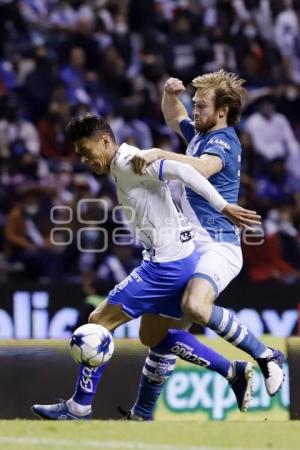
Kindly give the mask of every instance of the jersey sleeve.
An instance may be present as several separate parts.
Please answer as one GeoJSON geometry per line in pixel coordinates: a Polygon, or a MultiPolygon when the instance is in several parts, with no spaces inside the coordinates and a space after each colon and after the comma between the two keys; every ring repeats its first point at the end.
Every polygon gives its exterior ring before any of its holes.
{"type": "Polygon", "coordinates": [[[181,121],[179,125],[181,132],[185,140],[189,143],[195,135],[195,129],[193,123],[193,121],[189,118],[181,121]]]}
{"type": "Polygon", "coordinates": [[[227,136],[222,135],[220,136],[216,135],[211,138],[207,143],[202,154],[207,154],[217,156],[222,160],[223,169],[225,167],[228,159],[230,150],[231,148],[231,144],[227,136]]]}
{"type": "Polygon", "coordinates": [[[208,180],[196,170],[192,166],[175,161],[167,160],[160,160],[159,175],[160,180],[179,180],[195,192],[207,200],[217,211],[221,212],[227,204],[227,201],[222,197],[208,180]]]}

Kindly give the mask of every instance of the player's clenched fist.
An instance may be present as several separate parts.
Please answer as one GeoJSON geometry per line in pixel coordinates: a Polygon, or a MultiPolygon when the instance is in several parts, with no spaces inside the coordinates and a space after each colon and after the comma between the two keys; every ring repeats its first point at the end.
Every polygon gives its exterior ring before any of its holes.
{"type": "Polygon", "coordinates": [[[165,84],[164,89],[166,93],[171,94],[178,96],[179,95],[186,90],[181,80],[172,77],[168,79],[165,84]]]}
{"type": "Polygon", "coordinates": [[[146,150],[137,152],[137,154],[133,157],[132,162],[134,172],[140,175],[144,175],[146,167],[154,162],[159,159],[159,156],[158,149],[149,149],[151,150],[146,150]]]}

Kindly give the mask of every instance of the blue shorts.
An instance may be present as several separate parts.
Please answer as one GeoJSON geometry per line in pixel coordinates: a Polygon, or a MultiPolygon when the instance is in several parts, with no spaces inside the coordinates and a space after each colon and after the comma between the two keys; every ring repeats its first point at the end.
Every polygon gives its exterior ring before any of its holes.
{"type": "Polygon", "coordinates": [[[171,262],[163,263],[154,263],[150,261],[143,261],[140,266],[133,270],[130,275],[108,293],[108,304],[121,304],[124,312],[132,318],[137,318],[146,313],[150,313],[178,319],[182,318],[181,303],[182,297],[185,287],[192,276],[199,258],[198,252],[194,251],[191,255],[183,259],[171,262]]]}

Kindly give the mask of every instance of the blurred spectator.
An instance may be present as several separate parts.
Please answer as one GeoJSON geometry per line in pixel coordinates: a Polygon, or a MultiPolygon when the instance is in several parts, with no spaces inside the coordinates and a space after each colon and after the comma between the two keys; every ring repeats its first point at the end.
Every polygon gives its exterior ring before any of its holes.
{"type": "Polygon", "coordinates": [[[95,69],[98,67],[100,59],[100,54],[99,47],[94,35],[95,27],[95,19],[93,14],[82,14],[77,19],[75,31],[65,36],[64,41],[60,44],[59,48],[59,52],[61,65],[64,65],[72,48],[82,48],[85,55],[86,61],[86,65],[88,69],[95,69]]]}
{"type": "Polygon", "coordinates": [[[70,143],[66,141],[65,131],[65,127],[70,117],[70,104],[65,100],[59,102],[53,101],[49,106],[48,111],[42,119],[38,123],[37,127],[40,139],[41,148],[40,152],[42,156],[48,159],[60,159],[67,156],[72,157],[73,154],[70,143]]]}
{"type": "Polygon", "coordinates": [[[130,76],[134,76],[138,74],[140,69],[140,61],[139,54],[140,48],[139,41],[136,37],[131,34],[127,24],[126,17],[120,14],[116,17],[114,29],[112,35],[112,45],[116,48],[120,55],[123,59],[127,68],[127,74],[130,76]]]}
{"type": "Polygon", "coordinates": [[[55,195],[53,199],[53,203],[60,206],[63,205],[72,205],[74,197],[74,193],[72,192],[73,172],[73,167],[69,162],[65,161],[60,161],[53,170],[54,173],[51,175],[53,176],[52,183],[53,187],[55,187],[55,195]]]}
{"type": "Polygon", "coordinates": [[[292,0],[293,8],[287,8],[278,15],[275,22],[274,31],[275,42],[281,54],[284,71],[287,79],[297,84],[300,84],[300,56],[299,52],[300,48],[299,22],[300,18],[300,0],[292,0]]]}
{"type": "Polygon", "coordinates": [[[246,130],[250,135],[256,152],[263,156],[265,160],[270,161],[274,160],[276,158],[292,158],[300,156],[300,147],[295,137],[292,129],[288,121],[283,114],[276,112],[273,98],[266,97],[261,99],[258,106],[258,110],[249,117],[246,123],[246,130]]]}
{"type": "Polygon", "coordinates": [[[35,122],[46,112],[48,104],[51,98],[52,92],[58,81],[58,76],[56,72],[55,67],[49,56],[48,51],[45,47],[39,47],[35,49],[34,59],[35,67],[27,76],[24,85],[23,94],[26,111],[30,118],[35,122]]]}
{"type": "Polygon", "coordinates": [[[198,53],[197,55],[198,46],[197,37],[193,34],[191,17],[186,13],[178,13],[173,22],[166,53],[166,63],[168,70],[173,76],[181,79],[186,83],[190,81],[199,68],[198,64],[202,62],[198,61],[198,53]]]}
{"type": "Polygon", "coordinates": [[[123,97],[133,94],[133,84],[129,77],[127,76],[125,62],[115,47],[111,46],[104,50],[102,63],[99,68],[100,77],[103,82],[103,84],[108,91],[110,95],[114,97],[116,104],[120,96],[123,97]]]}
{"type": "Polygon", "coordinates": [[[272,230],[265,230],[265,236],[262,240],[261,235],[258,240],[248,234],[247,244],[243,243],[243,251],[245,262],[249,276],[253,282],[263,282],[271,279],[275,279],[282,282],[291,283],[300,279],[300,272],[296,270],[293,266],[286,261],[283,255],[278,234],[272,230]]]}
{"type": "Polygon", "coordinates": [[[249,27],[247,30],[248,36],[255,34],[257,32],[261,38],[267,41],[272,41],[273,37],[273,21],[270,0],[234,0],[232,3],[237,15],[243,26],[249,26],[249,24],[253,23],[251,31],[249,27]]]}
{"type": "Polygon", "coordinates": [[[58,0],[58,1],[54,8],[50,14],[49,19],[52,28],[56,31],[67,32],[74,31],[78,18],[77,12],[69,1],[65,0],[58,0]]]}
{"type": "Polygon", "coordinates": [[[74,104],[75,102],[79,100],[83,102],[88,100],[87,95],[85,91],[86,65],[86,57],[85,53],[83,49],[79,47],[75,47],[70,50],[69,57],[69,64],[62,70],[61,75],[62,80],[66,83],[68,95],[70,102],[74,104]]]}
{"type": "Polygon", "coordinates": [[[129,0],[129,7],[128,11],[129,17],[129,24],[130,28],[133,32],[137,32],[142,34],[147,32],[151,28],[155,27],[155,21],[156,17],[155,12],[155,2],[152,0],[143,0],[142,2],[139,0],[129,0]]]}
{"type": "Polygon", "coordinates": [[[115,135],[118,143],[127,142],[138,147],[142,149],[148,149],[153,147],[153,143],[151,133],[149,128],[146,123],[139,119],[139,110],[137,102],[133,98],[129,98],[124,100],[121,107],[121,115],[117,117],[111,121],[111,125],[115,135]]]}
{"type": "Polygon", "coordinates": [[[293,176],[288,174],[283,159],[275,159],[268,166],[267,174],[258,178],[256,185],[256,195],[261,208],[265,210],[271,209],[272,205],[277,206],[290,205],[296,207],[299,213],[300,209],[300,180],[295,179],[293,176]]]}
{"type": "Polygon", "coordinates": [[[295,269],[299,271],[300,269],[300,242],[298,238],[298,232],[296,228],[293,223],[293,219],[291,210],[288,206],[284,206],[277,210],[275,208],[269,212],[267,218],[265,222],[266,229],[277,233],[279,238],[282,254],[286,261],[295,269]]]}
{"type": "Polygon", "coordinates": [[[234,50],[228,41],[228,38],[225,34],[224,30],[219,27],[215,27],[211,30],[210,35],[211,49],[212,53],[210,57],[210,61],[205,63],[204,66],[205,72],[209,72],[216,71],[223,68],[224,70],[231,71],[235,71],[237,66],[235,54],[234,50]]]}
{"type": "Polygon", "coordinates": [[[41,190],[38,188],[29,188],[21,192],[19,203],[9,212],[5,225],[5,232],[4,247],[7,257],[10,262],[18,262],[23,264],[25,268],[25,272],[30,276],[59,276],[61,273],[61,257],[55,250],[50,239],[49,215],[49,211],[44,211],[41,196],[41,190]]]}
{"type": "Polygon", "coordinates": [[[18,102],[12,97],[2,98],[3,102],[1,106],[0,131],[2,147],[4,146],[8,153],[14,155],[24,153],[27,151],[35,155],[39,155],[40,146],[39,137],[36,129],[34,125],[22,117],[18,102]]]}

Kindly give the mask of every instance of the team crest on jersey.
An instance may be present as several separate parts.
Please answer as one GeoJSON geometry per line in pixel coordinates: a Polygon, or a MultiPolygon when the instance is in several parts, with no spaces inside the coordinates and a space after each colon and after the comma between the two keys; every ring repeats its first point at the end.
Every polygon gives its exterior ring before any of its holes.
{"type": "Polygon", "coordinates": [[[208,142],[208,144],[217,144],[222,146],[226,149],[229,150],[231,147],[228,143],[221,139],[217,138],[211,138],[208,142]]]}

